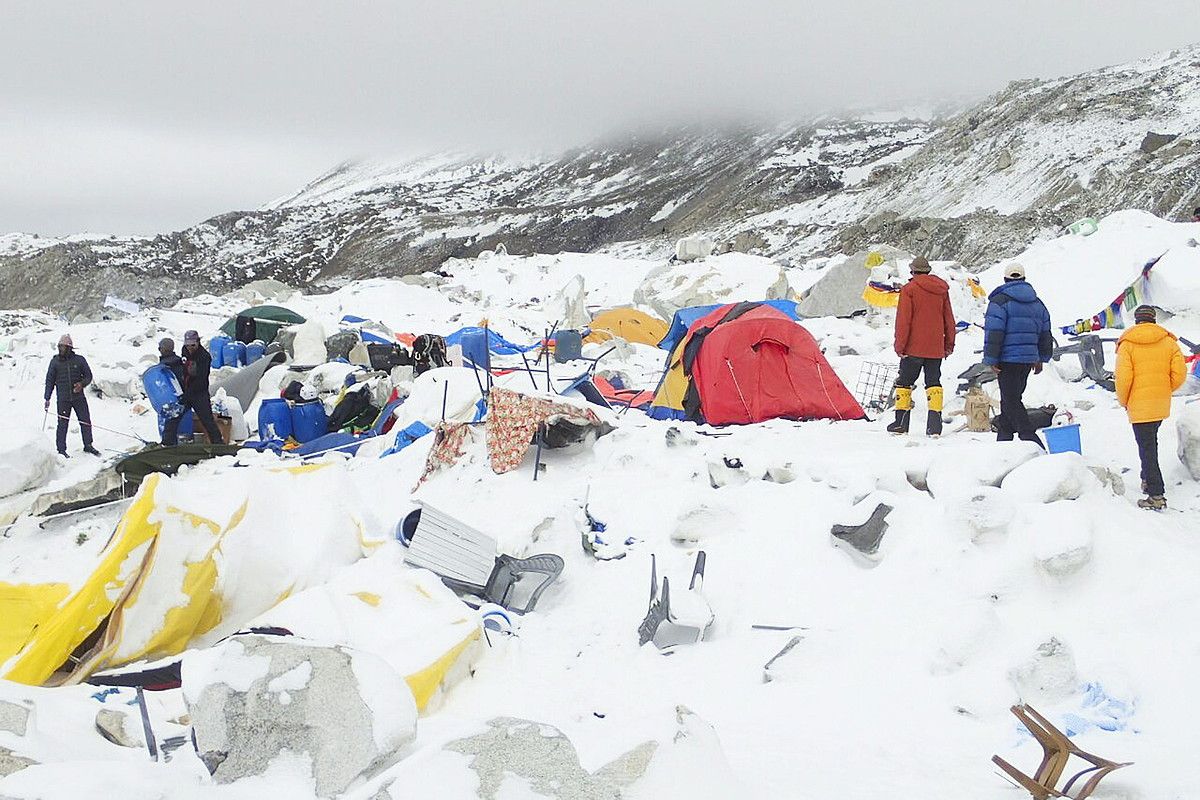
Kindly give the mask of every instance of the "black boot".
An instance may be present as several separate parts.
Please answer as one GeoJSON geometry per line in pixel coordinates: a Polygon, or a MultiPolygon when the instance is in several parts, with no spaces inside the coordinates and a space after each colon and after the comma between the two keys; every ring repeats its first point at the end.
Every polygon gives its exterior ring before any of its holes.
{"type": "Polygon", "coordinates": [[[899,435],[908,434],[911,414],[911,410],[897,410],[895,413],[895,421],[886,428],[887,432],[899,435]]]}
{"type": "Polygon", "coordinates": [[[930,410],[927,415],[927,429],[926,433],[928,437],[941,436],[943,428],[943,420],[941,412],[930,410]]]}

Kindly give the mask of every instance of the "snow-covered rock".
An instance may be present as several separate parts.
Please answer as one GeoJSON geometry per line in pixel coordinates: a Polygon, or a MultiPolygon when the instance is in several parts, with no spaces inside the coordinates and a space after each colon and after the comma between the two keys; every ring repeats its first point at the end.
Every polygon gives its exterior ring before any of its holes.
{"type": "Polygon", "coordinates": [[[1050,503],[1061,500],[1076,500],[1089,490],[1099,486],[1099,482],[1078,453],[1069,452],[1048,455],[1027,461],[1005,476],[1001,484],[1002,491],[1023,502],[1050,503]]]}
{"type": "Polygon", "coordinates": [[[48,480],[55,467],[55,452],[50,442],[51,436],[44,434],[36,433],[19,438],[0,437],[0,497],[5,497],[41,486],[48,480]]]}
{"type": "Polygon", "coordinates": [[[941,449],[931,461],[925,477],[927,488],[934,498],[941,500],[966,497],[982,486],[1000,486],[1005,477],[1022,464],[1039,456],[1042,451],[1034,443],[1015,441],[1016,442],[990,444],[986,446],[958,447],[941,449]]]}
{"type": "Polygon", "coordinates": [[[771,259],[738,253],[728,253],[698,262],[666,264],[652,269],[634,293],[633,298],[635,303],[649,306],[662,318],[670,320],[678,309],[692,306],[717,304],[747,300],[781,299],[789,297],[790,289],[786,274],[781,266],[771,259]]]}
{"type": "Polygon", "coordinates": [[[679,239],[676,244],[675,253],[676,259],[682,262],[690,262],[706,258],[711,255],[714,249],[714,243],[711,238],[702,234],[697,234],[679,239]]]}
{"type": "Polygon", "coordinates": [[[1035,653],[1025,661],[1011,670],[1009,677],[1020,698],[1027,702],[1052,702],[1068,696],[1074,691],[1078,683],[1075,659],[1070,648],[1054,636],[1037,646],[1035,653]]]}
{"type": "Polygon", "coordinates": [[[193,653],[185,660],[183,682],[199,752],[220,784],[265,773],[278,757],[308,756],[318,797],[333,797],[356,781],[396,762],[415,735],[417,712],[412,693],[404,679],[379,657],[339,647],[319,647],[274,637],[240,635],[209,650],[193,653]]]}
{"type": "Polygon", "coordinates": [[[1093,552],[1093,518],[1085,509],[1081,509],[1077,503],[1058,502],[1024,512],[1012,526],[1012,538],[1027,547],[1041,569],[1052,577],[1063,578],[1078,572],[1091,560],[1093,552]]]}
{"type": "Polygon", "coordinates": [[[111,397],[123,399],[133,399],[141,397],[144,393],[139,370],[135,370],[132,366],[126,363],[114,365],[99,365],[93,368],[93,380],[91,386],[105,397],[111,397]]]}
{"type": "Polygon", "coordinates": [[[980,486],[949,507],[948,512],[949,519],[960,524],[968,533],[972,541],[979,543],[991,537],[1002,535],[1007,529],[1015,514],[1013,498],[995,486],[980,486]]]}
{"type": "Polygon", "coordinates": [[[1176,418],[1177,446],[1177,455],[1194,481],[1200,481],[1200,404],[1185,405],[1183,410],[1179,412],[1176,418]]]}

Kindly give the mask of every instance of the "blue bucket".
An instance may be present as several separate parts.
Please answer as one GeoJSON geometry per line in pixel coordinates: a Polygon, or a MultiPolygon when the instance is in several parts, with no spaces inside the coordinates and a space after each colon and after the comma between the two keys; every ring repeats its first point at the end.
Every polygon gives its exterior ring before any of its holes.
{"type": "Polygon", "coordinates": [[[576,330],[560,330],[555,335],[554,357],[557,364],[581,358],[582,344],[582,334],[576,330]]]}
{"type": "Polygon", "coordinates": [[[259,438],[264,441],[272,439],[286,439],[293,435],[293,429],[292,414],[287,401],[281,398],[269,398],[262,401],[258,414],[258,430],[259,438]]]}
{"type": "Polygon", "coordinates": [[[1081,446],[1080,424],[1070,424],[1045,428],[1043,432],[1049,453],[1058,453],[1071,452],[1082,453],[1081,446]]]}
{"type": "Polygon", "coordinates": [[[324,405],[318,401],[297,404],[291,408],[292,428],[292,435],[297,442],[304,443],[314,440],[328,432],[328,424],[324,405]]]}

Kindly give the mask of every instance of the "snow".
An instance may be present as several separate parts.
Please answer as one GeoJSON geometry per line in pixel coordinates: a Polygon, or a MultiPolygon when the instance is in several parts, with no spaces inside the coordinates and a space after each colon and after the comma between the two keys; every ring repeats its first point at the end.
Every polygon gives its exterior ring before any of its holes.
{"type": "MultiPolygon", "coordinates": [[[[183,657],[188,695],[216,679],[244,687],[265,672],[260,659],[226,660],[214,675],[210,656],[215,640],[249,624],[282,624],[310,642],[343,645],[378,658],[380,681],[436,654],[446,631],[476,627],[479,618],[427,573],[407,567],[390,532],[417,501],[427,502],[492,535],[514,556],[557,552],[567,568],[512,637],[488,633],[463,676],[418,719],[416,739],[400,763],[345,796],[473,796],[478,784],[466,758],[443,748],[506,716],[554,725],[571,738],[584,768],[593,771],[647,740],[660,751],[629,797],[1016,797],[988,762],[993,753],[1031,770],[1040,754],[1007,710],[1015,702],[1030,701],[1092,752],[1136,764],[1104,780],[1110,796],[1187,797],[1196,783],[1192,760],[1200,638],[1191,619],[1200,551],[1190,520],[1200,511],[1198,486],[1176,455],[1176,426],[1163,425],[1160,447],[1170,511],[1154,515],[1137,509],[1137,451],[1124,413],[1110,393],[1048,370],[1030,380],[1027,405],[1055,402],[1081,425],[1083,454],[1047,456],[1028,443],[997,444],[950,417],[943,438],[888,436],[885,419],[849,423],[777,421],[719,431],[651,420],[633,411],[612,417],[616,429],[588,447],[546,452],[536,483],[531,452],[519,470],[495,476],[479,448],[417,486],[433,436],[385,458],[368,446],[355,458],[330,456],[296,476],[275,455],[243,455],[184,470],[162,490],[172,506],[226,526],[245,501],[247,510],[220,554],[226,616],[183,657]],[[647,609],[650,556],[681,591],[699,548],[709,557],[703,596],[716,617],[710,638],[667,654],[637,644],[636,630],[647,609]],[[876,564],[868,569],[830,542],[831,525],[860,520],[872,497],[894,506],[876,564]],[[623,559],[598,562],[579,547],[584,503],[613,543],[632,540],[623,559]],[[712,486],[709,466],[737,458],[745,473],[712,486]],[[1096,479],[1091,468],[1111,469],[1129,489],[1122,497],[1096,479]],[[763,667],[795,637],[801,638],[777,663],[776,679],[763,683],[763,667]]],[[[555,321],[548,301],[580,276],[589,309],[626,304],[661,260],[566,253],[451,260],[445,277],[351,282],[328,294],[299,296],[292,307],[332,332],[346,312],[380,320],[397,331],[446,333],[484,320],[513,341],[531,344],[555,321]]],[[[0,743],[43,763],[0,780],[4,796],[239,797],[312,797],[307,764],[275,762],[267,775],[216,788],[186,746],[165,766],[96,736],[94,688],[34,689],[0,682],[0,698],[29,697],[36,707],[36,735],[21,742],[0,733],[0,743]]],[[[1175,314],[1165,325],[1196,339],[1200,310],[1188,272],[1200,228],[1123,212],[1102,219],[1097,234],[1036,244],[1018,258],[1060,325],[1101,308],[1135,278],[1144,260],[1170,250],[1161,264],[1175,314]]],[[[0,537],[0,581],[80,584],[121,512],[113,508],[39,527],[24,518],[0,537]]],[[[193,297],[172,310],[71,327],[92,365],[140,364],[160,335],[209,334],[242,299],[193,297]]],[[[60,327],[42,315],[28,314],[0,361],[11,439],[43,439],[40,376],[60,327]]],[[[864,362],[894,362],[890,311],[852,319],[805,320],[839,377],[853,389],[864,362]]],[[[479,393],[470,371],[450,369],[417,379],[397,421],[440,420],[444,376],[451,374],[446,417],[467,415],[479,393]]],[[[156,435],[153,416],[135,414],[136,399],[90,397],[99,447],[112,454],[156,435]]],[[[706,259],[729,300],[765,290],[783,269],[765,259],[735,255],[706,259]]],[[[607,353],[596,366],[652,390],[666,354],[639,344],[607,353]]],[[[971,326],[945,366],[948,413],[963,408],[952,377],[976,362],[983,333],[971,326]]],[[[100,462],[81,458],[74,429],[71,460],[54,462],[43,489],[61,488],[94,475],[100,462]]],[[[150,709],[156,729],[170,730],[179,710],[157,698],[150,709]]],[[[180,598],[141,590],[150,618],[180,598]]],[[[296,692],[307,678],[300,669],[273,684],[272,691],[296,692]]],[[[788,270],[793,290],[821,271],[814,264],[788,270]]],[[[13,516],[32,498],[28,490],[1,501],[13,516]]],[[[969,302],[955,312],[979,324],[983,308],[969,302]]],[[[158,555],[182,564],[196,552],[182,547],[158,555]]],[[[403,709],[380,706],[376,720],[398,719],[403,709]]],[[[581,362],[554,368],[553,378],[588,368],[581,362]]],[[[504,794],[527,789],[516,775],[504,783],[504,794]]],[[[1174,413],[1195,415],[1187,397],[1178,397],[1174,413]]],[[[134,618],[127,634],[133,642],[146,637],[134,618]]],[[[529,384],[523,371],[496,380],[529,384]]]]}

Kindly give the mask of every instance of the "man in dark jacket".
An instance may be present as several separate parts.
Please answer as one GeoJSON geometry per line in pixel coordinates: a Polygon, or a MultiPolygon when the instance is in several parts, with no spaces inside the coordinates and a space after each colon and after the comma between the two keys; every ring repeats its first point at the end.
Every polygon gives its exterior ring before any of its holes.
{"type": "MultiPolygon", "coordinates": [[[[198,333],[194,330],[185,332],[182,365],[183,378],[182,383],[183,392],[179,401],[183,409],[180,415],[166,422],[163,429],[162,444],[170,446],[178,443],[178,426],[189,408],[207,434],[211,443],[223,444],[224,440],[213,416],[209,391],[209,378],[211,367],[211,357],[200,341],[198,333]]],[[[165,363],[160,342],[160,362],[165,363]]]]}
{"type": "Polygon", "coordinates": [[[908,434],[915,384],[923,370],[927,399],[927,436],[936,436],[942,433],[943,391],[940,380],[941,361],[953,352],[956,330],[955,320],[949,298],[949,286],[945,281],[931,274],[930,264],[924,256],[919,256],[911,262],[912,279],[901,289],[897,310],[894,345],[895,351],[900,358],[899,374],[896,383],[896,419],[886,430],[895,434],[908,434]]]}
{"type": "Polygon", "coordinates": [[[159,341],[160,364],[167,367],[175,377],[181,387],[183,387],[185,381],[183,360],[174,351],[175,343],[171,338],[165,338],[159,341]]]}
{"type": "Polygon", "coordinates": [[[92,373],[85,359],[73,351],[73,341],[69,335],[63,335],[58,342],[58,354],[51,359],[45,380],[44,407],[49,410],[51,394],[57,392],[57,415],[56,444],[58,453],[67,458],[66,443],[70,414],[74,412],[80,424],[84,452],[94,455],[101,455],[93,446],[93,433],[88,404],[83,390],[92,380],[92,373]]]}
{"type": "Polygon", "coordinates": [[[1012,264],[1005,269],[1005,283],[991,293],[985,319],[984,364],[989,365],[997,373],[1001,396],[1001,408],[997,426],[997,441],[1011,441],[1015,435],[1022,440],[1034,442],[1045,449],[1030,421],[1022,400],[1030,372],[1040,374],[1043,364],[1050,360],[1054,348],[1048,310],[1025,279],[1025,271],[1019,264],[1012,264]]]}

